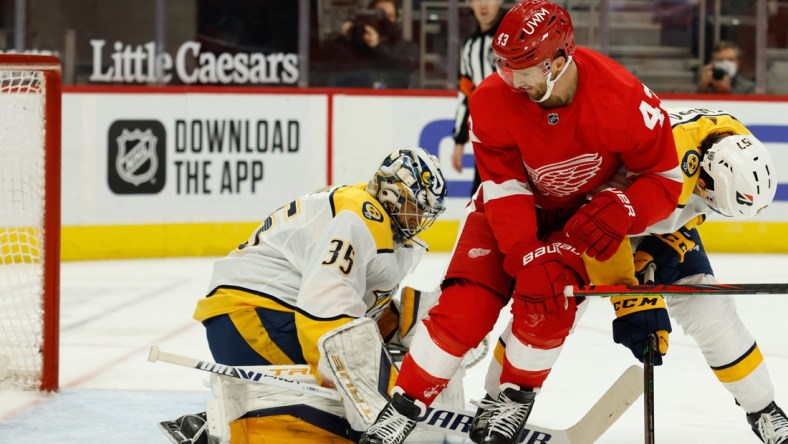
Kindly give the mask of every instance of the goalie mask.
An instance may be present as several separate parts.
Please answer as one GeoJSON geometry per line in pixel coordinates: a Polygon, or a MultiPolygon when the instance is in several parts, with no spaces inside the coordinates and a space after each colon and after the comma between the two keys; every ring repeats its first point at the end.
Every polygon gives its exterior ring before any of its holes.
{"type": "Polygon", "coordinates": [[[706,183],[706,189],[699,192],[711,209],[725,216],[743,219],[755,216],[772,202],[775,195],[777,183],[775,164],[769,151],[754,135],[731,135],[721,139],[709,148],[702,158],[700,176],[706,183]]]}
{"type": "Polygon", "coordinates": [[[402,149],[393,152],[384,160],[367,186],[367,191],[381,203],[391,219],[396,244],[401,245],[432,225],[438,216],[445,210],[446,186],[437,158],[429,154],[421,148],[414,149],[402,149]]]}
{"type": "Polygon", "coordinates": [[[523,92],[526,85],[532,86],[545,79],[547,84],[547,89],[543,97],[535,102],[542,102],[549,98],[555,84],[571,64],[575,46],[574,32],[570,16],[562,7],[545,0],[525,0],[516,4],[502,19],[492,43],[498,75],[514,90],[523,92]],[[567,59],[565,68],[553,79],[551,62],[561,49],[567,59]]]}

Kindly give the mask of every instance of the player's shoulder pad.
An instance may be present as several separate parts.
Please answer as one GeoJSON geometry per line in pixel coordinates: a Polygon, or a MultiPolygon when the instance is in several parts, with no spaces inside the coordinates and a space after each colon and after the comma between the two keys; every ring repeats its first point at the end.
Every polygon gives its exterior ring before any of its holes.
{"type": "Polygon", "coordinates": [[[708,133],[726,131],[730,131],[736,134],[750,134],[746,127],[728,112],[721,110],[711,109],[699,107],[672,107],[665,109],[669,116],[672,128],[681,125],[694,124],[699,126],[706,130],[701,136],[705,137],[708,133]]]}
{"type": "Polygon", "coordinates": [[[383,208],[381,204],[366,191],[366,184],[338,187],[332,194],[331,201],[332,210],[335,216],[341,212],[346,211],[356,215],[367,227],[375,242],[377,251],[388,251],[393,250],[394,242],[390,218],[383,208]]]}

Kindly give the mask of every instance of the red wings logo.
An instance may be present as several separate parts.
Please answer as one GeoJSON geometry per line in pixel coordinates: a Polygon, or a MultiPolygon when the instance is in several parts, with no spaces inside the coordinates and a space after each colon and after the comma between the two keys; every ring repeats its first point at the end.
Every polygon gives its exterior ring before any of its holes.
{"type": "Polygon", "coordinates": [[[598,152],[591,154],[585,154],[568,160],[553,164],[545,165],[534,170],[526,165],[529,177],[539,192],[545,195],[561,197],[570,195],[575,193],[600,171],[602,159],[598,152]]]}

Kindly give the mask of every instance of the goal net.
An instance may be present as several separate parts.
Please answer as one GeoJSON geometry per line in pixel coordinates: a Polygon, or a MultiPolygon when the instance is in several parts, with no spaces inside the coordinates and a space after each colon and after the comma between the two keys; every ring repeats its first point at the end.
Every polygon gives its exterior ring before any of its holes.
{"type": "Polygon", "coordinates": [[[56,390],[58,386],[59,251],[60,229],[60,127],[61,81],[60,64],[56,57],[25,55],[0,55],[0,388],[56,390]]]}

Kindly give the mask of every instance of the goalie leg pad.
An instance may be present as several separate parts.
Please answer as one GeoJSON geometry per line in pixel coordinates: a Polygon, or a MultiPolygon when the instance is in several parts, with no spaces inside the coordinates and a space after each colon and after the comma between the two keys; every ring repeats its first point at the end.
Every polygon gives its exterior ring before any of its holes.
{"type": "Polygon", "coordinates": [[[211,392],[214,398],[207,403],[206,409],[208,434],[211,438],[211,444],[225,444],[229,442],[230,434],[229,423],[246,413],[247,389],[252,386],[244,381],[216,374],[211,374],[209,381],[211,392]]]}
{"type": "MultiPolygon", "coordinates": [[[[463,383],[465,372],[464,368],[460,368],[453,378],[449,382],[448,386],[436,397],[436,402],[442,405],[446,405],[460,409],[464,409],[465,405],[465,397],[463,383]]],[[[444,444],[458,444],[466,442],[466,438],[462,437],[447,435],[442,436],[444,444]]],[[[440,442],[441,436],[436,435],[429,440],[422,439],[422,442],[440,442]]],[[[410,436],[415,443],[417,437],[416,432],[420,431],[418,427],[410,436]]],[[[432,432],[434,436],[437,432],[432,432]]]]}
{"type": "MultiPolygon", "coordinates": [[[[348,442],[355,437],[348,435],[348,425],[341,402],[287,388],[262,384],[250,383],[244,380],[213,374],[210,379],[211,392],[215,396],[207,405],[208,422],[207,426],[211,444],[243,443],[250,442],[294,442],[290,439],[278,441],[279,432],[290,438],[295,433],[301,436],[315,438],[311,442],[348,442]],[[271,427],[272,422],[281,426],[271,427]]],[[[275,366],[246,366],[245,370],[261,374],[268,373],[304,383],[314,383],[314,376],[302,370],[289,370],[275,366]]]]}
{"type": "Polygon", "coordinates": [[[369,318],[359,318],[323,335],[318,343],[322,361],[343,398],[343,403],[348,420],[354,430],[365,431],[374,422],[378,414],[388,403],[390,391],[396,380],[398,371],[382,340],[375,321],[369,318]]]}
{"type": "Polygon", "coordinates": [[[441,293],[440,289],[436,289],[431,291],[423,291],[417,290],[411,287],[404,287],[401,293],[399,304],[400,317],[398,333],[394,339],[395,343],[409,349],[416,330],[421,324],[421,320],[425,317],[430,309],[437,303],[441,293]]]}
{"type": "MultiPolygon", "coordinates": [[[[430,291],[421,291],[408,286],[402,289],[399,303],[400,321],[399,329],[394,337],[387,345],[409,350],[418,331],[425,328],[423,320],[431,309],[436,305],[441,294],[441,290],[437,289],[430,291]]],[[[461,365],[465,368],[471,368],[483,359],[489,350],[489,340],[487,335],[477,347],[470,349],[465,355],[461,365]]]]}

